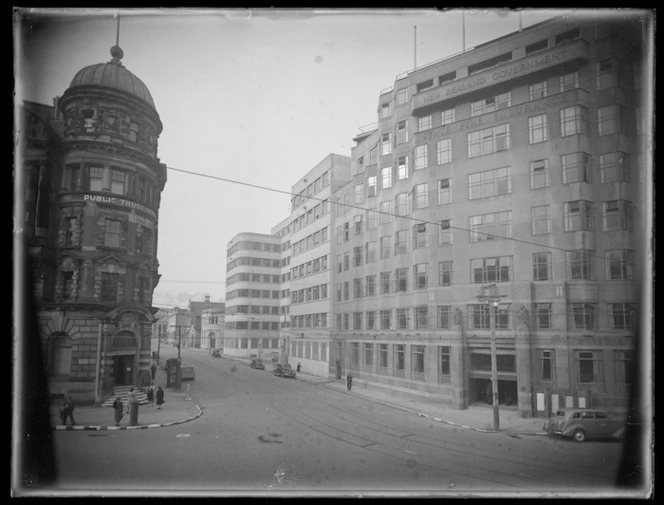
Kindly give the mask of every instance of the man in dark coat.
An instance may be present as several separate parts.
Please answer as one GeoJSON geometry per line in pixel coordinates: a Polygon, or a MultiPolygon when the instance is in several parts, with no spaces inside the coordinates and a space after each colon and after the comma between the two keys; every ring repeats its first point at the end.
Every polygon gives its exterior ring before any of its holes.
{"type": "Polygon", "coordinates": [[[157,408],[161,410],[161,406],[164,402],[164,392],[161,387],[160,385],[156,393],[156,400],[157,408]]]}
{"type": "Polygon", "coordinates": [[[157,368],[156,364],[153,363],[151,367],[151,377],[154,381],[157,369],[157,368]]]}
{"type": "Polygon", "coordinates": [[[71,419],[72,426],[76,424],[73,413],[75,406],[73,401],[70,396],[66,396],[66,398],[62,408],[60,412],[62,423],[66,425],[68,419],[71,419]]]}

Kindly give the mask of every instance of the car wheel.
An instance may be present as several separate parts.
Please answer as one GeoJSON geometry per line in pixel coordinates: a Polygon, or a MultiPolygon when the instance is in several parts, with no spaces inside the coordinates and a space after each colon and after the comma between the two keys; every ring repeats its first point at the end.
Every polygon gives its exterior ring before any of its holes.
{"type": "Polygon", "coordinates": [[[586,433],[582,430],[581,429],[577,429],[573,434],[573,439],[577,442],[581,443],[586,441],[587,437],[586,433]]]}

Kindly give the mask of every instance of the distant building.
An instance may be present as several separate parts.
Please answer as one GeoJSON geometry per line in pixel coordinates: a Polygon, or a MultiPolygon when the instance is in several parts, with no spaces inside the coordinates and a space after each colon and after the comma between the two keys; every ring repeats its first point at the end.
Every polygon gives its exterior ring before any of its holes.
{"type": "Polygon", "coordinates": [[[166,339],[168,332],[168,327],[169,311],[164,309],[158,309],[154,315],[155,321],[152,326],[152,338],[166,339]]]}
{"type": "Polygon", "coordinates": [[[168,315],[167,340],[170,343],[174,345],[184,345],[186,341],[186,336],[190,327],[190,319],[188,311],[186,309],[182,309],[178,307],[174,307],[169,310],[168,315]]]}
{"type": "Polygon", "coordinates": [[[189,319],[189,327],[186,336],[185,345],[189,347],[200,348],[202,339],[201,330],[202,311],[208,309],[214,309],[223,311],[225,306],[224,302],[212,302],[209,295],[206,295],[204,302],[189,301],[188,309],[189,319]]]}
{"type": "Polygon", "coordinates": [[[121,64],[122,50],[114,46],[111,61],[87,66],[78,71],[61,98],[55,98],[53,107],[30,102],[20,103],[18,166],[20,195],[19,212],[34,273],[34,291],[38,306],[38,321],[44,361],[47,365],[49,391],[54,397],[69,394],[78,402],[98,401],[117,384],[147,385],[150,381],[150,335],[156,309],[152,307],[153,292],[159,280],[157,255],[159,205],[167,177],[166,168],[157,157],[157,142],[162,125],[150,92],[143,82],[121,64]]]}
{"type": "Polygon", "coordinates": [[[202,310],[201,317],[201,348],[211,350],[217,348],[223,350],[225,331],[225,308],[210,308],[202,310]]]}

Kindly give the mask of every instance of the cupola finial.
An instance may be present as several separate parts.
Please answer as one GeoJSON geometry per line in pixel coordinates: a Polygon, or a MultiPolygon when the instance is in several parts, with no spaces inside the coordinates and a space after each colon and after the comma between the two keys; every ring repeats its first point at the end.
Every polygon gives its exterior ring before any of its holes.
{"type": "Polygon", "coordinates": [[[118,12],[117,16],[116,43],[117,44],[112,47],[110,51],[113,58],[110,63],[121,64],[120,60],[121,60],[123,56],[123,52],[119,45],[120,21],[120,15],[118,12]]]}

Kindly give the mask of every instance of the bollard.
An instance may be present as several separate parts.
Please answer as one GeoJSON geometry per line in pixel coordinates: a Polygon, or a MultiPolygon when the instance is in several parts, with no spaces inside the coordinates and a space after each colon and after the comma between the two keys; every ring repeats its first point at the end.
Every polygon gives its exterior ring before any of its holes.
{"type": "Polygon", "coordinates": [[[139,403],[137,399],[135,398],[131,398],[130,401],[130,420],[129,424],[132,426],[136,426],[138,423],[139,403]]]}

